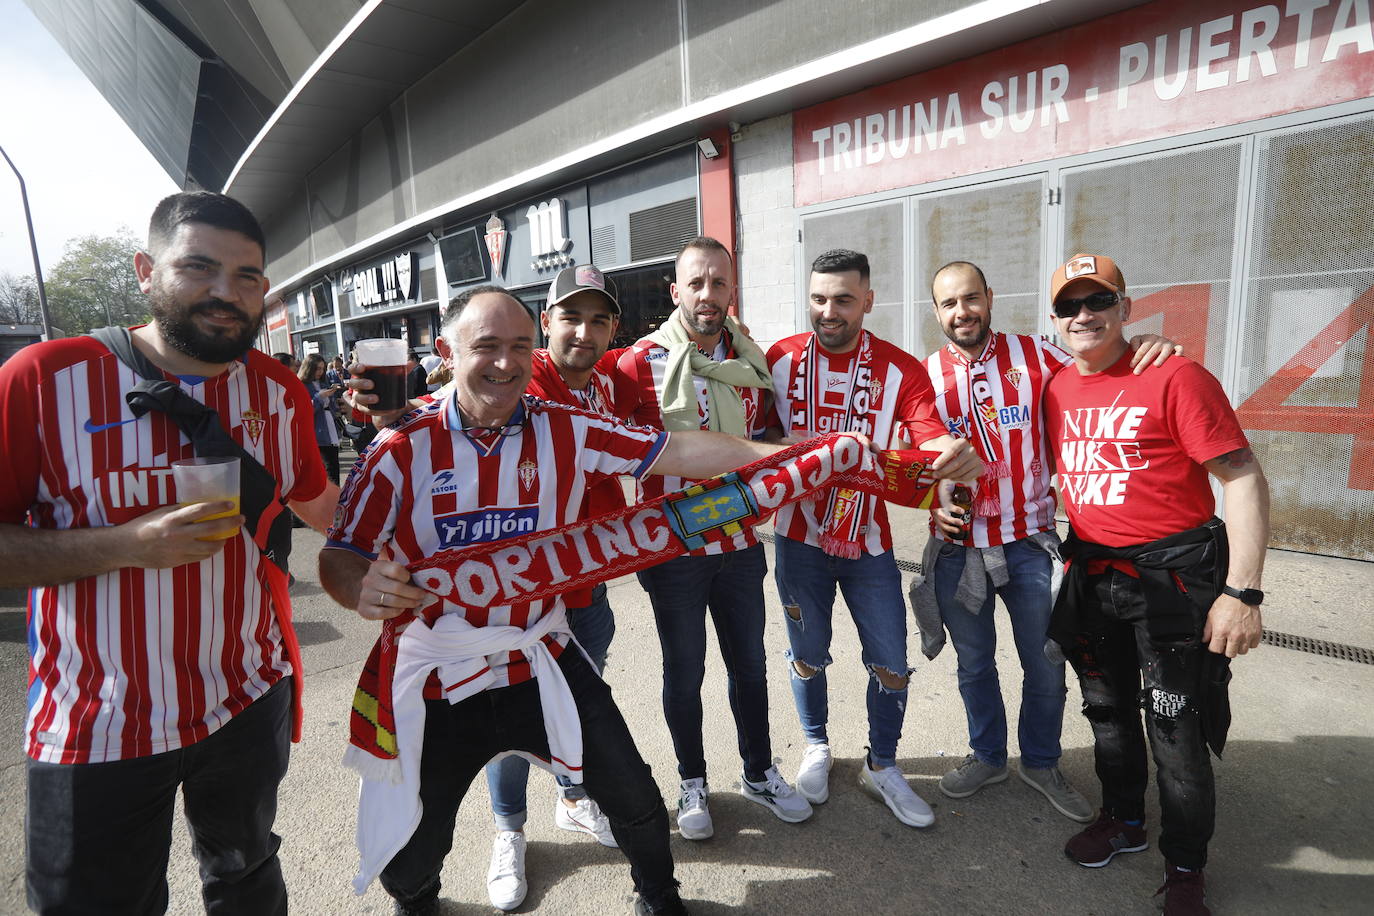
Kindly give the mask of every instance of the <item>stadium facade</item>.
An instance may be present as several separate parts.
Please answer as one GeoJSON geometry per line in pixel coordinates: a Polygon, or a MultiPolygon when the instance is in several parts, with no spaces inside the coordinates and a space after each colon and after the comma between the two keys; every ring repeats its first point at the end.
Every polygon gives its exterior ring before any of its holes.
{"type": "Polygon", "coordinates": [[[458,0],[26,0],[169,172],[184,185],[223,189],[250,204],[269,231],[270,272],[284,300],[270,315],[270,348],[337,354],[361,337],[404,336],[419,351],[430,349],[445,301],[469,284],[500,282],[536,308],[561,265],[595,261],[621,286],[627,340],[657,325],[671,309],[666,283],[677,246],[699,232],[718,236],[738,253],[740,313],[763,344],[805,327],[805,267],[817,252],[839,245],[866,251],[874,263],[874,330],[922,356],[942,342],[930,312],[929,275],[946,260],[971,259],[987,270],[1000,330],[1050,334],[1047,281],[1053,267],[1077,250],[1109,252],[1122,266],[1136,304],[1129,332],[1165,332],[1220,377],[1272,479],[1275,546],[1374,561],[1374,218],[1374,31],[1369,0],[1289,0],[1285,2],[1021,0],[829,3],[822,0],[648,0],[485,2],[458,0]]]}

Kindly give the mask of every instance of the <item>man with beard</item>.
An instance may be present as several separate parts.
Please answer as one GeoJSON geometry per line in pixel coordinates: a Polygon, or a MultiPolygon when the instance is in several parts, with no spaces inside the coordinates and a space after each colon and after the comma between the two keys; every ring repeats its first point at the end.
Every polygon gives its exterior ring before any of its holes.
{"type": "MultiPolygon", "coordinates": [[[[787,822],[802,822],[812,815],[811,805],[787,783],[773,764],[769,730],[764,631],[763,579],[767,569],[763,548],[752,528],[746,527],[735,536],[731,551],[715,543],[637,573],[651,600],[663,656],[663,708],[677,758],[681,784],[677,821],[682,838],[702,841],[713,835],[702,732],[703,711],[701,697],[707,643],[705,623],[709,607],[727,674],[729,699],[743,765],[741,793],[787,822]]],[[[727,313],[734,296],[734,270],[728,250],[716,239],[702,236],[689,242],[678,256],[671,293],[677,308],[655,333],[637,342],[620,356],[618,368],[633,383],[633,421],[667,431],[709,429],[745,438],[761,435],[766,396],[772,385],[763,354],[727,313]]],[[[691,482],[678,477],[654,477],[639,484],[640,500],[651,499],[691,482]]]]}
{"type": "MultiPolygon", "coordinates": [[[[909,786],[896,763],[909,683],[906,610],[884,502],[853,490],[833,487],[814,499],[782,507],[775,518],[776,583],[786,616],[793,697],[807,742],[797,779],[798,790],[813,804],[827,801],[832,756],[827,734],[828,714],[827,679],[836,589],[841,590],[857,629],[868,675],[867,706],[869,748],[857,782],[909,827],[926,827],[934,821],[932,810],[909,786]]],[[[930,386],[922,366],[913,357],[862,327],[874,301],[867,255],[842,248],[821,253],[812,263],[808,287],[809,316],[814,330],[780,340],[767,353],[776,405],[769,436],[797,441],[832,432],[862,432],[883,448],[907,448],[911,442],[924,449],[944,450],[935,465],[939,477],[972,481],[982,468],[967,441],[951,439],[935,414],[930,386]]]]}
{"type": "MultiPolygon", "coordinates": [[[[616,332],[621,311],[613,282],[592,264],[565,268],[555,276],[540,322],[549,346],[532,352],[532,375],[526,392],[552,402],[571,405],[599,415],[614,417],[614,384],[612,377],[597,367],[616,332]]],[[[494,841],[488,880],[489,899],[499,910],[518,908],[528,890],[524,870],[525,853],[526,789],[530,764],[524,757],[512,756],[487,765],[486,774],[498,834],[494,841]]],[[[602,672],[616,623],[605,583],[564,594],[569,628],[597,670],[602,672]]],[[[587,834],[609,848],[617,845],[607,819],[582,785],[562,785],[553,822],[561,829],[587,834]]],[[[626,505],[619,477],[611,476],[587,489],[580,518],[593,518],[626,505]]]]}
{"type": "MultiPolygon", "coordinates": [[[[971,509],[947,508],[932,513],[930,537],[922,563],[927,579],[912,597],[934,610],[948,632],[958,657],[958,684],[966,712],[971,753],[939,781],[942,794],[961,799],[1008,777],[1007,724],[995,660],[994,596],[1002,596],[1023,672],[1018,738],[1021,758],[1017,774],[1064,816],[1083,823],[1093,821],[1094,808],[1065,778],[1058,766],[1066,690],[1063,662],[1051,662],[1043,652],[1051,609],[1052,579],[1060,553],[1051,476],[1055,468],[1046,438],[1042,402],[1051,378],[1072,362],[1068,354],[1040,336],[1005,334],[991,330],[993,293],[978,265],[958,260],[938,268],[932,279],[933,313],[950,342],[925,360],[940,416],[951,434],[971,441],[986,465],[971,509]]],[[[1138,348],[1132,362],[1136,372],[1168,359],[1175,348],[1170,340],[1144,335],[1131,342],[1138,348]]],[[[942,635],[924,634],[928,655],[938,650],[942,635]]]]}
{"type": "Polygon", "coordinates": [[[168,902],[166,874],[176,793],[180,786],[209,912],[285,914],[287,903],[272,825],[292,731],[296,647],[285,600],[285,576],[254,538],[227,500],[179,507],[169,463],[194,456],[192,443],[163,409],[134,414],[124,396],[142,380],[124,358],[162,375],[161,390],[214,409],[221,429],[275,480],[275,496],[318,529],[326,530],[337,501],[314,442],[309,396],[288,369],[251,347],[265,313],[264,236],[251,212],[229,197],[204,191],[170,195],[153,211],[147,250],[135,255],[134,267],[154,320],[131,330],[132,353],[120,358],[91,336],[29,346],[0,369],[0,438],[5,453],[0,481],[0,587],[29,587],[30,690],[27,728],[27,874],[29,906],[40,912],[162,913],[168,902]]]}

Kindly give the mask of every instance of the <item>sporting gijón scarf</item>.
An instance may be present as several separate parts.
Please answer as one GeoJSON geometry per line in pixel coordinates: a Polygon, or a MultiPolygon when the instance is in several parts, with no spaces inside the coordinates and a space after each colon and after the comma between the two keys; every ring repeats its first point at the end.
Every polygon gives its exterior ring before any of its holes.
{"type": "MultiPolygon", "coordinates": [[[[847,559],[858,559],[862,553],[862,530],[869,516],[869,497],[853,487],[836,487],[814,497],[827,499],[819,545],[826,554],[847,559]]],[[[815,413],[823,409],[827,373],[818,371],[817,336],[812,334],[799,358],[795,362],[788,391],[791,399],[791,433],[809,437],[820,431],[815,413]]],[[[871,436],[874,428],[873,412],[876,399],[873,389],[871,332],[861,331],[856,355],[851,361],[848,380],[844,389],[847,399],[843,424],[837,431],[860,432],[871,436]]]]}
{"type": "MultiPolygon", "coordinates": [[[[847,487],[865,495],[919,508],[931,508],[935,480],[928,470],[938,453],[918,449],[872,453],[856,436],[840,433],[813,439],[731,472],[646,502],[556,529],[535,532],[511,539],[441,552],[409,565],[414,582],[449,603],[478,608],[528,603],[628,574],[715,542],[729,546],[742,527],[759,524],[780,507],[830,487],[847,487]]],[[[392,708],[392,683],[400,625],[426,625],[413,613],[383,622],[382,632],[366,662],[354,697],[350,743],[384,761],[396,757],[395,721],[392,708]]]]}
{"type": "Polygon", "coordinates": [[[971,361],[952,343],[946,346],[953,359],[967,366],[968,390],[968,403],[972,416],[969,423],[970,435],[976,450],[985,465],[985,472],[980,478],[973,512],[979,517],[994,517],[1000,515],[1001,509],[996,481],[1009,476],[1009,468],[1003,452],[1003,443],[992,386],[986,371],[986,365],[1003,339],[1001,334],[995,332],[990,335],[979,357],[971,361]]]}

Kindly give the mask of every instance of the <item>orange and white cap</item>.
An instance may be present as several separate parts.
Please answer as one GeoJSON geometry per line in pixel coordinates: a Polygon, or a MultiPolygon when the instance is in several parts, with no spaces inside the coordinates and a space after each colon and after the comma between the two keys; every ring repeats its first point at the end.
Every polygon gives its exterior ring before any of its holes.
{"type": "Polygon", "coordinates": [[[1075,255],[1057,269],[1053,275],[1051,282],[1051,302],[1056,301],[1061,290],[1072,281],[1085,278],[1106,290],[1124,296],[1126,291],[1126,287],[1123,275],[1113,260],[1107,256],[1080,253],[1075,255]]]}

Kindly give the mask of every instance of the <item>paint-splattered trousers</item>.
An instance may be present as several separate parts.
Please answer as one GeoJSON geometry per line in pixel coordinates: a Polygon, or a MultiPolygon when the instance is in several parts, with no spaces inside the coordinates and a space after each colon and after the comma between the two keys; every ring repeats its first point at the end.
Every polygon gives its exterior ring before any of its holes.
{"type": "Polygon", "coordinates": [[[1202,717],[1207,695],[1207,679],[1229,677],[1224,658],[1213,656],[1201,641],[1205,613],[1195,609],[1189,632],[1150,634],[1146,624],[1150,613],[1138,579],[1115,568],[1089,577],[1082,607],[1083,637],[1069,659],[1080,679],[1085,715],[1094,731],[1096,771],[1102,786],[1104,809],[1120,820],[1143,819],[1148,773],[1145,742],[1146,729],[1156,766],[1161,810],[1160,850],[1168,861],[1184,868],[1199,868],[1206,864],[1208,844],[1214,829],[1215,787],[1202,717]]]}

